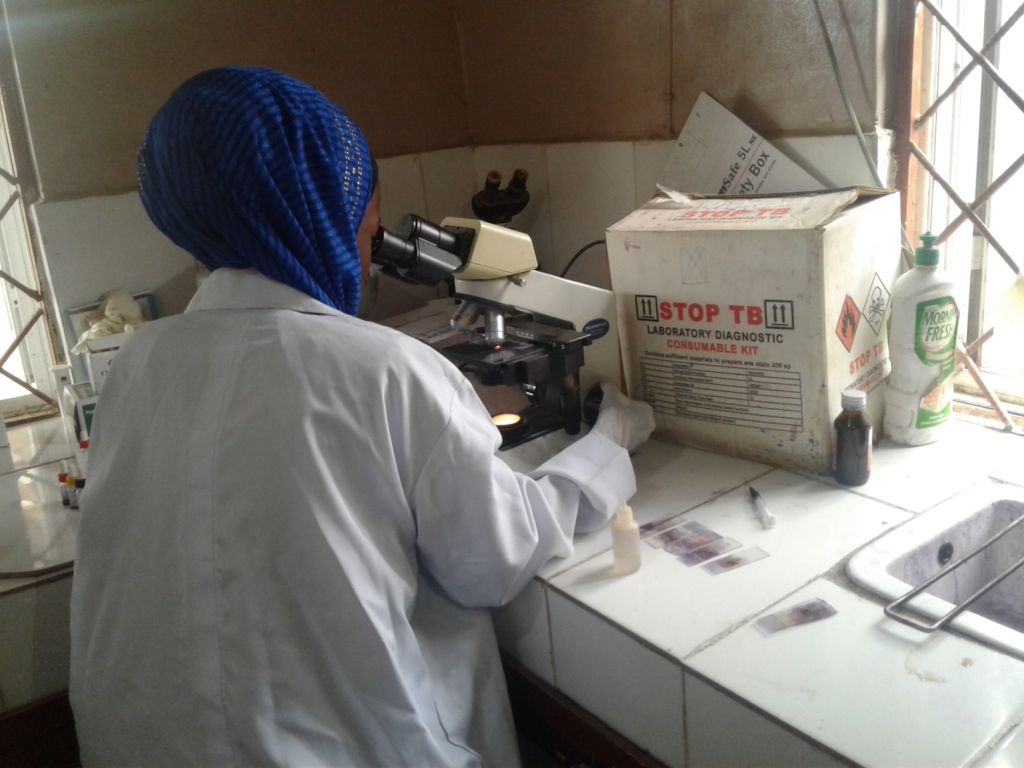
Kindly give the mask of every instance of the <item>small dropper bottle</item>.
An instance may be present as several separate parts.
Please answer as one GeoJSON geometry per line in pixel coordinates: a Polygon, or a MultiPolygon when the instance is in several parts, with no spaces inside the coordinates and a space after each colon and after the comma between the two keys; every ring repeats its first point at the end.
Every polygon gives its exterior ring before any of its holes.
{"type": "Polygon", "coordinates": [[[635,521],[632,508],[627,504],[622,504],[617,510],[612,526],[612,549],[613,555],[614,573],[618,575],[626,575],[637,571],[641,564],[641,545],[638,525],[635,521]]]}

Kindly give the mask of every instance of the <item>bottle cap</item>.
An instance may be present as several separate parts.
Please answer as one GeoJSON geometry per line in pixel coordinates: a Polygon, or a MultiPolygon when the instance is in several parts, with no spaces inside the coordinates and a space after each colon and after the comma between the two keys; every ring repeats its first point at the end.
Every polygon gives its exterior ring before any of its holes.
{"type": "Polygon", "coordinates": [[[634,517],[632,508],[627,504],[621,504],[616,511],[616,517],[617,521],[623,524],[629,524],[633,522],[634,517]]]}
{"type": "Polygon", "coordinates": [[[849,388],[842,391],[841,396],[841,405],[844,410],[863,410],[866,406],[866,392],[856,389],[849,388]]]}
{"type": "Polygon", "coordinates": [[[920,236],[922,246],[918,247],[915,252],[915,266],[936,266],[939,262],[939,250],[933,246],[936,237],[930,233],[925,233],[920,236]]]}

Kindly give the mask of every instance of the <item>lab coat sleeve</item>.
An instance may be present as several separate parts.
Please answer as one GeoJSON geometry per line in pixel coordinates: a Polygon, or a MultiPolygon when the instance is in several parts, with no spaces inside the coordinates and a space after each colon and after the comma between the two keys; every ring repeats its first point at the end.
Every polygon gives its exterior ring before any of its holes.
{"type": "Polygon", "coordinates": [[[580,495],[578,514],[575,526],[576,532],[590,532],[603,527],[609,522],[617,507],[636,493],[635,473],[627,451],[600,433],[591,432],[555,456],[529,475],[548,487],[555,488],[566,483],[577,488],[580,495]]]}
{"type": "Polygon", "coordinates": [[[411,500],[417,526],[417,547],[421,563],[454,601],[469,607],[499,606],[511,600],[551,557],[571,555],[573,534],[576,529],[593,530],[605,524],[619,505],[635,493],[635,476],[627,451],[600,434],[590,433],[528,475],[515,472],[494,454],[501,439],[475,394],[468,385],[454,396],[450,421],[427,460],[414,487],[411,500]]]}

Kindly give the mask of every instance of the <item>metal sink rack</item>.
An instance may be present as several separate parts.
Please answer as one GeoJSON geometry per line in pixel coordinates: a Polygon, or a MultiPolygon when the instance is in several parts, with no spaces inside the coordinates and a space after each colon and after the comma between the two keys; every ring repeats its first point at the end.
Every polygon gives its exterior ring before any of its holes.
{"type": "Polygon", "coordinates": [[[930,633],[943,628],[978,599],[1005,579],[1024,564],[1024,555],[995,577],[937,620],[930,623],[899,611],[905,604],[930,586],[985,550],[1018,526],[1024,522],[1023,514],[983,543],[957,560],[950,563],[926,580],[884,607],[885,615],[894,620],[924,632],[930,633]]]}

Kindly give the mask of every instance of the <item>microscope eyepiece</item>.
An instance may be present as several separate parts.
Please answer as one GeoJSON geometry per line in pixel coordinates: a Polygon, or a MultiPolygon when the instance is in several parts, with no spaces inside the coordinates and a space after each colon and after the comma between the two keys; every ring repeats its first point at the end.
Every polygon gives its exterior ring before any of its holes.
{"type": "Polygon", "coordinates": [[[406,214],[398,223],[394,232],[405,241],[422,240],[434,245],[450,253],[457,254],[459,250],[459,244],[455,234],[427,220],[412,214],[406,214]]]}
{"type": "Polygon", "coordinates": [[[435,285],[462,266],[467,257],[470,242],[458,233],[448,230],[412,214],[408,214],[401,219],[393,233],[380,227],[372,240],[371,262],[382,266],[385,273],[414,284],[435,285]]]}
{"type": "Polygon", "coordinates": [[[397,269],[407,268],[415,263],[415,245],[410,241],[388,231],[381,226],[377,231],[372,241],[372,250],[371,261],[386,266],[392,266],[397,269]]]}

